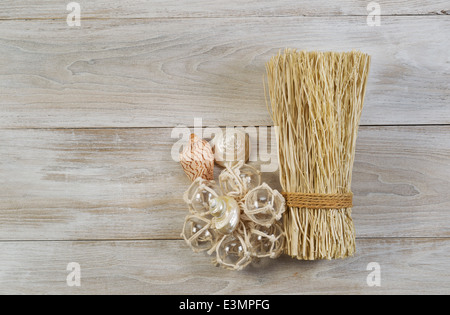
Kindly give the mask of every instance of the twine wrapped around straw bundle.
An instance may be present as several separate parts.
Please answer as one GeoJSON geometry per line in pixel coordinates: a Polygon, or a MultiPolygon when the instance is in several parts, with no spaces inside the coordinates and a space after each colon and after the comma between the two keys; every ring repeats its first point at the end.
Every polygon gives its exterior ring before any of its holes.
{"type": "Polygon", "coordinates": [[[362,111],[371,57],[360,52],[337,53],[333,52],[309,52],[287,49],[284,53],[280,53],[272,58],[266,65],[272,116],[276,128],[281,181],[288,208],[284,216],[284,223],[287,241],[285,251],[288,255],[304,260],[329,259],[345,258],[355,253],[355,237],[354,226],[351,214],[352,202],[351,183],[357,133],[362,111]]]}

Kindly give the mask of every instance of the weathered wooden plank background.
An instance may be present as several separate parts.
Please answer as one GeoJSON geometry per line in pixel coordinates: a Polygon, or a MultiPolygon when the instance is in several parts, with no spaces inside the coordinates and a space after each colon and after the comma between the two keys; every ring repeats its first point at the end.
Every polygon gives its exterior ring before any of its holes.
{"type": "Polygon", "coordinates": [[[0,127],[11,128],[153,127],[172,127],[179,124],[192,125],[195,117],[202,117],[205,125],[271,125],[271,120],[267,112],[264,97],[263,78],[265,62],[280,49],[290,47],[343,50],[360,49],[374,56],[362,124],[376,125],[397,124],[450,124],[450,108],[446,105],[450,95],[450,58],[447,51],[450,20],[447,16],[423,16],[383,17],[383,26],[374,28],[366,25],[366,17],[336,17],[322,18],[300,17],[187,19],[89,20],[79,29],[70,28],[61,20],[3,21],[0,33],[0,45],[2,77],[0,88],[2,95],[2,113],[0,127]]]}
{"type": "MultiPolygon", "coordinates": [[[[148,293],[153,294],[246,293],[450,293],[450,106],[449,1],[381,1],[381,27],[369,27],[366,22],[368,1],[239,1],[80,1],[82,26],[71,28],[66,25],[66,3],[50,0],[33,3],[18,0],[0,2],[0,293],[148,293]],[[261,267],[252,267],[242,273],[233,273],[211,266],[207,257],[190,252],[179,237],[186,210],[181,197],[189,182],[171,156],[172,146],[179,140],[172,137],[172,128],[179,125],[192,126],[195,118],[202,118],[204,126],[271,126],[271,120],[266,110],[263,85],[264,65],[271,55],[285,47],[327,50],[359,49],[372,54],[373,62],[357,149],[353,183],[358,253],[353,259],[329,262],[298,262],[285,257],[261,267]],[[73,261],[80,263],[83,275],[81,288],[68,287],[66,265],[73,261]],[[370,262],[378,262],[382,268],[382,285],[378,288],[367,287],[367,267],[370,262]]],[[[274,186],[279,186],[276,172],[264,174],[264,179],[274,186]]]]}
{"type": "Polygon", "coordinates": [[[251,266],[242,272],[235,272],[219,269],[213,266],[206,256],[187,253],[184,241],[177,240],[157,241],[120,241],[52,242],[0,242],[0,258],[2,262],[2,273],[0,293],[17,294],[25,293],[39,294],[44,291],[49,294],[85,294],[91,292],[101,292],[107,294],[158,294],[162,292],[169,294],[329,294],[337,293],[360,294],[415,294],[419,292],[442,294],[450,290],[448,263],[448,253],[450,249],[449,239],[409,239],[366,239],[358,241],[358,255],[352,259],[337,261],[298,262],[287,257],[283,257],[275,261],[266,261],[262,267],[251,266]],[[78,261],[82,269],[82,287],[68,287],[65,282],[68,273],[65,269],[67,261],[78,261]],[[366,283],[367,271],[367,262],[376,261],[383,265],[381,287],[368,287],[366,283]],[[179,253],[184,253],[181,258],[179,253]]]}
{"type": "MultiPolygon", "coordinates": [[[[244,3],[238,0],[220,1],[196,0],[180,0],[176,1],[154,0],[81,0],[77,2],[83,7],[83,18],[101,19],[124,18],[177,18],[236,17],[313,16],[337,16],[348,15],[353,16],[357,15],[368,16],[367,7],[370,1],[352,0],[343,0],[336,2],[325,0],[305,1],[279,0],[275,2],[270,0],[249,0],[244,3]]],[[[53,0],[43,0],[32,3],[26,0],[17,0],[13,1],[3,1],[0,5],[0,19],[65,19],[66,7],[61,1],[53,0]]],[[[449,14],[450,10],[449,2],[444,0],[415,0],[411,1],[380,1],[382,15],[442,15],[449,14]]]]}

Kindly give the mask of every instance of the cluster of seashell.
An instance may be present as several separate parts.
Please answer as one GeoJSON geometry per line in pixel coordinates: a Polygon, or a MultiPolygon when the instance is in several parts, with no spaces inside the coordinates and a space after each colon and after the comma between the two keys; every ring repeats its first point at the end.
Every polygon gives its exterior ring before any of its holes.
{"type": "Polygon", "coordinates": [[[207,141],[202,139],[195,134],[191,134],[188,144],[180,155],[180,163],[189,179],[193,181],[198,177],[209,180],[214,180],[214,162],[223,167],[228,166],[234,166],[241,161],[245,162],[249,160],[250,146],[251,146],[248,134],[239,129],[233,129],[217,135],[214,139],[214,150],[207,141]]]}
{"type": "Polygon", "coordinates": [[[185,194],[184,199],[189,206],[190,214],[186,217],[183,229],[182,236],[190,247],[196,252],[206,252],[210,255],[216,254],[213,262],[227,269],[240,270],[247,266],[253,261],[263,257],[277,258],[282,252],[285,239],[280,219],[285,209],[285,200],[279,192],[270,188],[266,183],[261,183],[261,173],[251,166],[244,164],[244,160],[233,164],[225,164],[225,168],[219,176],[219,183],[199,177],[195,180],[185,194]]]}

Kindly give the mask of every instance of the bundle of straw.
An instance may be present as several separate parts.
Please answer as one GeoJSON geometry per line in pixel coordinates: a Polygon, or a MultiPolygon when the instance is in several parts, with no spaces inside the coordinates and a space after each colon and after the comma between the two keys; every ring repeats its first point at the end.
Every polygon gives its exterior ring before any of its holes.
{"type": "Polygon", "coordinates": [[[287,49],[284,54],[280,53],[266,64],[272,117],[276,128],[281,182],[287,202],[288,208],[284,216],[284,223],[287,239],[285,251],[288,255],[304,260],[329,259],[345,258],[355,253],[355,236],[353,220],[351,216],[352,204],[351,183],[357,133],[362,111],[371,57],[360,52],[337,53],[331,52],[309,52],[287,49]]]}

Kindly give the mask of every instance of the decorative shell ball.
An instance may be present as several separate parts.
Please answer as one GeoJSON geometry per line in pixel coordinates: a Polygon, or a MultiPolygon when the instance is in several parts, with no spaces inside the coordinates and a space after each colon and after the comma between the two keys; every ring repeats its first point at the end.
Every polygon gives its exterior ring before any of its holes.
{"type": "Polygon", "coordinates": [[[284,235],[281,224],[274,224],[269,227],[258,225],[253,226],[250,231],[250,243],[252,250],[252,255],[261,258],[269,257],[272,258],[277,258],[281,255],[282,249],[284,245],[284,235]]]}
{"type": "Polygon", "coordinates": [[[213,181],[197,178],[185,194],[184,198],[189,207],[191,214],[186,217],[182,236],[190,247],[196,252],[205,251],[210,255],[215,254],[214,263],[227,269],[236,270],[241,270],[256,260],[264,257],[276,258],[282,253],[285,238],[280,215],[285,211],[285,202],[283,196],[277,191],[271,188],[265,183],[261,184],[260,173],[254,168],[241,161],[232,167],[226,165],[226,169],[219,175],[219,185],[213,181]]]}
{"type": "Polygon", "coordinates": [[[214,176],[214,154],[212,149],[209,143],[205,140],[200,139],[199,137],[192,133],[190,137],[189,143],[180,155],[180,162],[187,176],[193,181],[199,177],[208,180],[213,180],[214,176]]]}
{"type": "Polygon", "coordinates": [[[223,192],[227,194],[236,198],[242,198],[251,190],[261,185],[261,172],[255,168],[249,165],[245,164],[242,161],[231,167],[227,166],[225,170],[223,170],[219,176],[220,186],[223,192]]]}
{"type": "Polygon", "coordinates": [[[203,216],[209,214],[210,208],[210,201],[223,195],[221,188],[213,181],[206,180],[199,177],[193,182],[189,188],[185,193],[183,197],[185,202],[189,205],[190,212],[194,214],[198,214],[203,216]]]}
{"type": "Polygon", "coordinates": [[[285,201],[283,196],[269,187],[265,182],[262,185],[253,189],[247,193],[243,200],[245,214],[257,224],[267,227],[271,227],[273,223],[281,219],[282,214],[285,201]]]}
{"type": "Polygon", "coordinates": [[[185,223],[183,229],[183,234],[185,238],[189,243],[194,252],[198,252],[207,251],[217,243],[218,233],[212,228],[209,220],[199,216],[191,215],[186,218],[185,223]]]}
{"type": "Polygon", "coordinates": [[[221,133],[216,136],[214,140],[214,150],[215,160],[217,164],[223,167],[227,164],[227,165],[232,166],[236,165],[240,161],[246,162],[249,160],[250,150],[250,139],[248,134],[242,130],[233,128],[234,129],[226,129],[224,133],[221,133]]]}
{"type": "Polygon", "coordinates": [[[220,239],[220,240],[217,244],[216,254],[216,258],[214,259],[214,263],[221,266],[226,269],[233,270],[241,270],[250,264],[255,257],[252,257],[252,252],[248,242],[245,238],[245,233],[242,231],[235,231],[234,233],[226,235],[220,239]]]}

